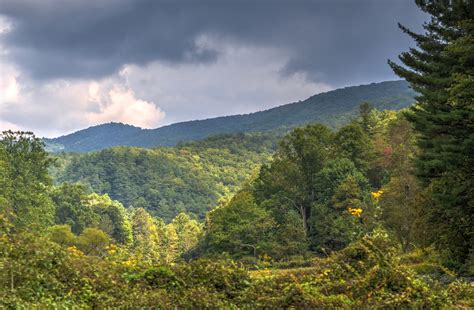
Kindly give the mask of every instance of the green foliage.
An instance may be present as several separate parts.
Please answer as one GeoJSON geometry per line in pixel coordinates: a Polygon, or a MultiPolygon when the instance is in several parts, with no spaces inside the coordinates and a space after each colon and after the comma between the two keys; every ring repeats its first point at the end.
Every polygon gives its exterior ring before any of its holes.
{"type": "Polygon", "coordinates": [[[206,224],[206,234],[205,245],[208,252],[219,254],[225,252],[238,256],[253,255],[255,258],[263,253],[272,254],[274,239],[274,232],[272,231],[276,225],[275,221],[268,211],[258,206],[249,192],[242,191],[234,196],[227,205],[219,207],[208,213],[206,224]]]}
{"type": "MultiPolygon", "coordinates": [[[[326,258],[314,258],[305,268],[287,269],[263,269],[249,272],[240,264],[227,260],[198,260],[170,265],[134,265],[116,252],[103,252],[103,257],[85,256],[73,248],[64,249],[31,232],[11,232],[8,223],[2,217],[0,239],[0,306],[15,308],[101,308],[105,307],[130,308],[292,308],[330,308],[334,307],[349,308],[442,308],[446,307],[469,308],[472,304],[472,295],[474,288],[471,284],[448,277],[448,283],[426,278],[428,268],[416,268],[423,263],[434,265],[431,258],[418,254],[399,258],[396,249],[383,231],[379,231],[326,258]]],[[[441,271],[448,275],[450,271],[441,271]]]]}
{"type": "Polygon", "coordinates": [[[152,218],[143,208],[137,208],[134,212],[131,218],[133,238],[133,243],[132,247],[135,254],[137,256],[142,260],[149,262],[154,262],[159,261],[160,241],[161,243],[159,231],[152,218]]]}
{"type": "Polygon", "coordinates": [[[178,237],[177,246],[177,250],[179,254],[185,253],[193,249],[197,245],[199,241],[202,236],[202,226],[197,220],[191,219],[188,215],[184,213],[179,213],[171,222],[171,224],[174,228],[178,237]]]}
{"type": "Polygon", "coordinates": [[[132,228],[126,209],[119,202],[111,200],[108,195],[99,195],[95,193],[88,195],[84,203],[87,207],[92,209],[98,216],[98,220],[97,227],[112,237],[117,243],[129,244],[132,240],[132,228]]]}
{"type": "Polygon", "coordinates": [[[326,166],[315,176],[315,180],[316,198],[312,207],[310,239],[310,247],[315,250],[322,251],[331,250],[338,250],[346,246],[349,242],[357,239],[363,231],[362,222],[358,215],[352,215],[347,211],[351,209],[355,210],[359,209],[363,212],[368,212],[366,202],[369,188],[367,180],[362,173],[358,171],[352,162],[345,158],[329,161],[326,166]]]}
{"type": "Polygon", "coordinates": [[[373,148],[368,134],[363,129],[361,126],[354,122],[341,128],[336,134],[334,143],[336,147],[336,151],[339,157],[349,158],[354,163],[355,167],[361,171],[366,172],[369,170],[370,165],[374,158],[373,148]]]}
{"type": "Polygon", "coordinates": [[[423,11],[431,15],[431,20],[423,26],[426,32],[422,34],[417,34],[402,26],[399,27],[414,39],[418,48],[401,54],[399,58],[405,66],[389,62],[395,73],[407,80],[415,91],[419,92],[418,102],[407,115],[419,135],[418,142],[420,150],[416,162],[416,174],[431,191],[431,203],[427,210],[437,246],[445,251],[454,264],[460,265],[467,262],[474,248],[474,193],[472,189],[474,185],[474,107],[473,77],[474,73],[473,57],[474,53],[474,3],[470,1],[424,1],[418,0],[417,4],[423,11]],[[440,227],[444,233],[439,233],[440,227]]]}
{"type": "Polygon", "coordinates": [[[152,268],[145,270],[142,274],[136,275],[133,277],[135,281],[139,280],[143,281],[146,286],[153,289],[161,288],[162,289],[177,289],[182,288],[183,284],[173,271],[169,267],[161,266],[157,268],[152,268]]]}
{"type": "Polygon", "coordinates": [[[77,184],[71,184],[64,183],[60,187],[54,188],[51,195],[56,208],[55,222],[63,227],[64,224],[70,227],[73,233],[77,235],[81,234],[86,228],[97,228],[103,231],[115,240],[115,242],[122,244],[130,244],[132,241],[132,229],[128,212],[119,202],[111,200],[107,195],[87,194],[84,186],[77,184]]]}
{"type": "Polygon", "coordinates": [[[425,232],[426,228],[425,220],[422,206],[426,203],[416,179],[412,176],[407,176],[403,178],[397,177],[393,177],[388,184],[384,187],[384,191],[380,203],[382,207],[382,218],[387,228],[393,232],[405,252],[417,244],[420,245],[426,244],[429,239],[425,232]]]}
{"type": "Polygon", "coordinates": [[[13,189],[13,185],[11,181],[8,177],[8,164],[6,151],[4,147],[0,143],[0,205],[3,212],[7,211],[10,207],[9,206],[9,197],[11,197],[11,192],[13,189]]]}
{"type": "Polygon", "coordinates": [[[369,134],[372,135],[374,134],[374,130],[377,125],[378,121],[377,116],[377,109],[374,108],[370,102],[364,102],[359,105],[359,119],[358,123],[364,132],[369,134]]]}
{"type": "Polygon", "coordinates": [[[113,199],[121,202],[127,207],[144,208],[154,216],[159,217],[168,222],[182,211],[203,219],[206,213],[217,204],[218,200],[237,191],[239,187],[259,165],[269,158],[273,142],[266,142],[260,135],[236,135],[210,139],[196,143],[183,144],[175,148],[159,148],[150,150],[134,148],[115,148],[78,156],[66,156],[65,167],[55,169],[56,180],[60,182],[80,182],[96,193],[107,194],[113,199]]]}
{"type": "Polygon", "coordinates": [[[347,210],[350,208],[365,208],[364,202],[365,196],[362,189],[354,175],[349,175],[337,186],[332,198],[332,205],[334,209],[341,210],[347,210]]]}
{"type": "MultiPolygon", "coordinates": [[[[417,152],[411,127],[402,117],[370,110],[369,132],[355,122],[334,133],[319,124],[295,130],[283,139],[272,162],[262,168],[259,174],[248,180],[231,200],[222,199],[219,207],[208,213],[205,232],[194,216],[178,212],[167,224],[138,206],[148,204],[143,197],[138,198],[129,210],[106,195],[90,194],[84,186],[65,184],[56,188],[44,187],[56,207],[55,218],[57,225],[49,227],[44,234],[23,229],[20,223],[10,220],[6,212],[0,212],[0,307],[15,308],[231,308],[468,308],[473,306],[473,286],[439,263],[441,258],[455,260],[444,252],[438,254],[430,248],[416,248],[425,245],[425,215],[419,207],[431,203],[434,194],[421,191],[412,173],[411,160],[417,152]],[[387,173],[382,190],[372,189],[367,177],[376,165],[387,173]],[[201,255],[211,258],[183,261],[182,257],[195,257],[201,255]],[[221,259],[229,254],[240,262],[221,259]],[[362,165],[365,154],[375,154],[362,165]],[[314,250],[327,257],[319,257],[307,251],[314,250]],[[388,228],[389,234],[377,228],[383,225],[388,228]]],[[[172,149],[151,150],[164,156],[193,163],[194,167],[206,160],[208,154],[218,154],[224,176],[243,166],[226,167],[230,157],[261,156],[258,145],[227,137],[221,137],[230,148],[216,149],[220,139],[207,141],[213,147],[191,143],[172,149]],[[246,150],[236,147],[245,144],[246,150]]],[[[131,193],[124,185],[135,176],[125,171],[137,159],[137,167],[147,161],[148,153],[140,158],[112,150],[104,164],[104,171],[120,170],[109,183],[127,195],[131,193]],[[127,164],[114,165],[116,157],[127,164]]],[[[446,218],[445,226],[438,226],[439,231],[446,239],[453,230],[446,218]]],[[[6,158],[0,146],[0,175],[8,170],[6,158]]],[[[3,193],[14,189],[3,180],[7,187],[3,193]]],[[[447,185],[431,183],[433,187],[447,185]]]]}
{"type": "Polygon", "coordinates": [[[203,233],[201,224],[184,213],[179,214],[167,225],[160,219],[155,219],[147,212],[142,208],[134,210],[131,218],[133,233],[133,242],[129,248],[130,252],[136,260],[146,264],[161,263],[171,263],[177,260],[181,256],[186,254],[196,248],[203,233]]]}
{"type": "Polygon", "coordinates": [[[63,247],[75,246],[76,242],[76,237],[71,231],[71,227],[68,225],[56,225],[49,227],[48,230],[49,239],[63,247]]]}
{"type": "Polygon", "coordinates": [[[11,308],[32,308],[51,307],[55,305],[70,306],[83,306],[85,301],[80,301],[82,287],[77,281],[77,271],[69,262],[67,253],[58,245],[36,234],[26,231],[14,234],[11,230],[12,226],[4,216],[0,215],[0,307],[11,308]],[[77,296],[72,297],[67,293],[75,289],[77,296]]]}
{"type": "MultiPolygon", "coordinates": [[[[378,231],[371,236],[367,236],[340,252],[336,253],[325,259],[314,260],[311,267],[287,270],[265,270],[253,272],[255,283],[245,295],[247,306],[266,308],[283,307],[310,308],[431,308],[446,307],[462,299],[450,295],[450,288],[442,287],[439,282],[425,280],[399,261],[396,250],[384,232],[378,231]],[[274,294],[275,290],[281,294],[274,294]]],[[[470,285],[463,284],[462,294],[465,299],[470,285]]]]}
{"type": "Polygon", "coordinates": [[[70,226],[72,231],[76,234],[80,234],[86,227],[96,226],[99,221],[99,214],[95,212],[91,205],[87,203],[85,203],[88,198],[88,194],[84,186],[77,184],[72,184],[64,183],[52,191],[51,195],[55,208],[55,224],[66,224],[70,226]]]}
{"type": "Polygon", "coordinates": [[[295,130],[284,138],[271,164],[263,166],[253,188],[253,193],[259,205],[270,211],[279,227],[285,227],[292,214],[298,213],[304,234],[300,241],[306,244],[306,249],[319,251],[338,250],[359,237],[368,226],[365,222],[365,214],[371,212],[369,201],[370,186],[364,172],[368,172],[375,159],[374,147],[368,136],[358,124],[354,122],[340,129],[335,135],[327,128],[321,125],[312,125],[295,130]],[[362,212],[364,216],[360,218],[362,212]]]}
{"type": "MultiPolygon", "coordinates": [[[[308,221],[311,216],[311,204],[315,200],[314,179],[315,175],[320,171],[329,157],[332,147],[332,143],[333,133],[323,125],[317,124],[294,130],[283,139],[271,165],[262,167],[259,177],[256,181],[255,192],[254,194],[259,204],[264,203],[278,214],[280,207],[285,207],[297,211],[301,219],[303,231],[307,233],[309,229],[308,225],[308,221]]],[[[278,216],[276,221],[281,221],[278,216]]]]}
{"type": "Polygon", "coordinates": [[[3,131],[0,136],[0,166],[3,182],[3,187],[0,187],[0,196],[3,202],[0,206],[0,211],[8,214],[13,217],[16,224],[25,227],[33,229],[43,229],[53,223],[54,211],[52,202],[48,194],[48,188],[51,184],[51,179],[48,173],[48,168],[51,164],[52,160],[43,148],[43,143],[31,133],[27,132],[21,132],[3,131]]]}
{"type": "Polygon", "coordinates": [[[111,242],[110,236],[103,231],[99,229],[95,228],[86,228],[79,236],[77,239],[77,243],[78,249],[82,251],[85,255],[104,255],[106,248],[111,242]]]}
{"type": "Polygon", "coordinates": [[[428,244],[430,238],[426,232],[429,228],[426,222],[426,213],[423,209],[423,205],[427,204],[426,198],[426,194],[413,174],[413,160],[418,152],[416,145],[415,135],[411,125],[404,117],[400,116],[387,125],[386,144],[387,149],[385,166],[390,173],[390,178],[387,184],[384,185],[380,203],[382,210],[382,219],[388,229],[392,232],[399,242],[404,252],[418,245],[424,245],[428,244]]]}
{"type": "Polygon", "coordinates": [[[459,170],[447,171],[423,188],[413,174],[413,158],[420,158],[412,125],[402,115],[391,112],[378,112],[365,103],[360,108],[360,118],[334,132],[322,125],[311,125],[293,130],[280,143],[272,160],[256,171],[259,164],[268,161],[275,141],[267,135],[225,135],[198,142],[181,143],[178,147],[148,150],[135,148],[116,148],[91,154],[61,156],[61,164],[51,170],[61,178],[80,181],[87,185],[66,184],[53,188],[47,172],[50,162],[40,142],[29,134],[7,132],[0,146],[0,305],[6,308],[221,308],[225,309],[286,308],[472,308],[474,288],[471,282],[464,281],[447,267],[453,267],[467,274],[472,273],[472,253],[460,264],[467,240],[459,238],[459,232],[469,237],[472,230],[470,218],[465,216],[472,192],[468,175],[459,170]],[[44,201],[49,201],[50,215],[57,225],[51,226],[40,219],[44,201]],[[430,233],[435,245],[450,243],[447,250],[435,250],[431,246],[430,233]],[[20,184],[14,170],[21,176],[30,176],[33,183],[20,184]],[[127,203],[125,207],[105,194],[109,192],[127,203]],[[205,226],[198,222],[210,208],[217,204],[217,208],[207,213],[205,226]]]}
{"type": "Polygon", "coordinates": [[[368,182],[364,175],[356,168],[353,162],[345,158],[330,160],[323,169],[314,176],[314,187],[317,194],[317,200],[319,203],[330,204],[334,196],[336,191],[342,182],[348,182],[347,178],[351,177],[353,182],[355,182],[354,186],[361,190],[363,190],[367,193],[369,186],[368,182]]]}

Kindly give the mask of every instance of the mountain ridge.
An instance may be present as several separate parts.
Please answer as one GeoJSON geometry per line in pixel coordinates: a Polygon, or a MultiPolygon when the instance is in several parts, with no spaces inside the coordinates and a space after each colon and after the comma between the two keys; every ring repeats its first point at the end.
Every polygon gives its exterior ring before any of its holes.
{"type": "Polygon", "coordinates": [[[354,115],[359,104],[368,101],[380,110],[387,109],[397,110],[409,106],[414,102],[415,92],[409,88],[408,83],[403,80],[398,80],[355,86],[350,86],[314,95],[304,100],[282,105],[269,109],[246,114],[240,114],[197,120],[180,122],[153,129],[144,129],[135,126],[113,122],[90,127],[73,133],[55,138],[44,140],[50,151],[83,152],[98,150],[114,146],[131,146],[142,147],[173,146],[180,142],[203,139],[216,134],[222,134],[242,132],[257,132],[268,131],[285,128],[291,128],[314,122],[319,122],[332,127],[337,127],[345,123],[354,115]]]}

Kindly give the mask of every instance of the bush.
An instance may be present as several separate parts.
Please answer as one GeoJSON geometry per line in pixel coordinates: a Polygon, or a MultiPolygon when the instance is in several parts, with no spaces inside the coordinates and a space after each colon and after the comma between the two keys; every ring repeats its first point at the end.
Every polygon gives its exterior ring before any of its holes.
{"type": "MultiPolygon", "coordinates": [[[[261,269],[248,271],[242,265],[231,260],[198,260],[170,265],[154,266],[135,262],[133,257],[120,254],[122,250],[110,246],[106,257],[85,255],[74,247],[64,248],[39,236],[27,232],[7,234],[0,232],[0,307],[15,308],[99,308],[107,307],[128,308],[226,308],[431,308],[443,308],[451,305],[460,308],[472,308],[474,288],[472,284],[460,281],[443,282],[431,277],[434,271],[430,268],[436,255],[419,252],[400,256],[395,245],[384,232],[379,231],[326,258],[312,258],[304,262],[304,257],[296,257],[293,262],[297,268],[289,269],[261,269]]],[[[290,260],[286,267],[292,266],[290,260]]]]}

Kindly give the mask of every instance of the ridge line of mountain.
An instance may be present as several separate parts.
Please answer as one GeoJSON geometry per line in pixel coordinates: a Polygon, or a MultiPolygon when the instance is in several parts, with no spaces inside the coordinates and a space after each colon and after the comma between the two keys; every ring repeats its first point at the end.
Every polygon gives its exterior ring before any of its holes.
{"type": "Polygon", "coordinates": [[[414,102],[416,93],[410,89],[407,82],[403,80],[395,80],[341,88],[313,95],[304,100],[278,106],[265,110],[244,114],[239,114],[203,119],[179,122],[152,129],[145,129],[132,125],[114,122],[97,125],[55,138],[44,139],[50,151],[62,151],[83,152],[97,150],[113,146],[137,146],[141,147],[172,146],[183,141],[199,140],[215,134],[225,134],[241,132],[251,132],[270,131],[285,128],[291,128],[313,122],[319,122],[334,128],[346,123],[354,114],[359,104],[365,101],[371,102],[378,109],[390,109],[397,110],[409,106],[414,102]]]}

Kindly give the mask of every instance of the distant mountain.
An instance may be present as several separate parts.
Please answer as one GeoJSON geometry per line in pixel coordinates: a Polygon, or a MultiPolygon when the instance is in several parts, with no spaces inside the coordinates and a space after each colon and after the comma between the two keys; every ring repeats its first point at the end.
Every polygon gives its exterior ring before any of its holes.
{"type": "Polygon", "coordinates": [[[388,81],[344,88],[315,95],[305,100],[250,114],[237,115],[177,123],[155,129],[144,129],[119,123],[110,123],[92,127],[67,135],[52,139],[45,139],[48,148],[53,151],[84,152],[103,149],[113,146],[136,146],[141,147],[172,146],[182,141],[189,141],[201,139],[217,134],[266,131],[278,129],[287,129],[313,122],[319,122],[332,127],[337,127],[345,123],[354,116],[360,103],[367,101],[380,110],[388,109],[397,110],[413,104],[416,93],[408,85],[407,81],[388,81]]]}

